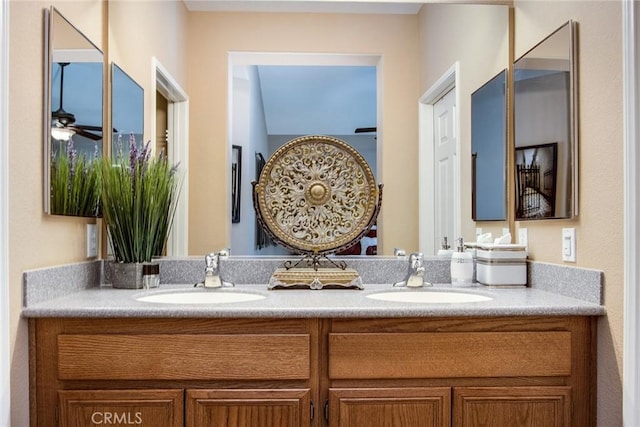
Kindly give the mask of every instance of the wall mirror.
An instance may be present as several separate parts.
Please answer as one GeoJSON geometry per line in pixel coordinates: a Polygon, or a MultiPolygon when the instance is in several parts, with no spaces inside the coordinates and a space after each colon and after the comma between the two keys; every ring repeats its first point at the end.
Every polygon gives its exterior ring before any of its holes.
{"type": "Polygon", "coordinates": [[[102,155],[103,135],[103,53],[53,7],[45,12],[45,34],[44,147],[44,181],[44,204],[46,212],[54,215],[100,216],[100,159],[102,155]]]}
{"type": "Polygon", "coordinates": [[[578,214],[578,164],[577,116],[576,23],[570,20],[514,62],[515,196],[516,220],[571,218],[578,214]]]}
{"type": "Polygon", "coordinates": [[[120,153],[125,156],[129,156],[130,144],[131,140],[135,141],[136,147],[141,147],[144,143],[143,139],[144,131],[144,89],[134,80],[120,67],[116,64],[112,62],[111,71],[111,83],[112,137],[112,157],[116,158],[120,153]]]}
{"type": "Polygon", "coordinates": [[[507,70],[504,70],[471,94],[472,187],[472,219],[476,221],[503,221],[507,219],[506,208],[507,132],[507,70]]]}

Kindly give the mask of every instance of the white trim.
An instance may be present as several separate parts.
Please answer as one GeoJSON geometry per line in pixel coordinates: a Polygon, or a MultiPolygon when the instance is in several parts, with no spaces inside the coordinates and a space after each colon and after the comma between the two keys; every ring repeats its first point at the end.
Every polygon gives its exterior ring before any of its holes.
{"type": "MultiPolygon", "coordinates": [[[[439,243],[435,237],[435,178],[433,174],[435,160],[434,155],[434,125],[433,116],[434,104],[446,93],[454,88],[459,87],[460,69],[459,62],[455,62],[420,98],[418,103],[419,115],[419,251],[426,255],[433,255],[437,253],[439,243]]],[[[460,211],[460,182],[455,173],[453,186],[457,196],[454,197],[454,235],[458,236],[462,227],[460,211]]],[[[456,113],[454,127],[456,135],[458,135],[456,153],[460,153],[460,121],[456,113]]],[[[459,91],[456,91],[456,110],[460,104],[459,91]]],[[[460,158],[458,154],[455,167],[460,171],[460,158]]]]}
{"type": "Polygon", "coordinates": [[[638,8],[633,0],[623,0],[623,112],[624,134],[624,228],[624,321],[623,344],[623,425],[628,427],[640,425],[640,333],[640,292],[638,288],[640,277],[640,264],[637,259],[640,254],[640,200],[638,196],[640,189],[640,152],[638,148],[640,133],[638,119],[640,98],[639,75],[639,47],[636,43],[638,32],[638,8]]]}
{"type": "Polygon", "coordinates": [[[8,168],[9,164],[8,159],[9,152],[8,141],[8,87],[9,59],[8,55],[9,43],[9,0],[0,0],[0,134],[0,380],[0,425],[10,426],[11,422],[10,415],[10,331],[9,282],[8,245],[9,224],[8,220],[9,212],[8,181],[9,177],[8,168]]]}
{"type": "Polygon", "coordinates": [[[155,141],[155,131],[156,91],[160,92],[169,101],[168,114],[168,157],[172,162],[179,163],[179,169],[182,174],[182,183],[173,225],[167,244],[167,256],[188,256],[188,211],[189,189],[188,169],[189,165],[189,129],[188,125],[189,113],[189,101],[186,93],[157,58],[152,57],[152,87],[151,106],[153,126],[149,133],[151,140],[155,141]]]}

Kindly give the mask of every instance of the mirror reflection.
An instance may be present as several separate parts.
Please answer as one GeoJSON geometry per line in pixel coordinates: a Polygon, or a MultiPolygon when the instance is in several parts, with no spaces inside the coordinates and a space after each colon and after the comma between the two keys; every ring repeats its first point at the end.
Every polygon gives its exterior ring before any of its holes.
{"type": "Polygon", "coordinates": [[[117,157],[119,149],[124,156],[128,156],[130,148],[129,140],[134,139],[138,148],[144,146],[144,89],[134,80],[120,67],[116,64],[112,62],[111,73],[111,82],[112,136],[113,145],[112,150],[112,157],[117,157]]]}
{"type": "Polygon", "coordinates": [[[577,169],[577,142],[575,130],[576,104],[574,100],[575,60],[574,56],[575,24],[569,21],[515,62],[514,67],[515,166],[515,186],[516,220],[563,218],[570,218],[577,215],[576,173],[577,169]]]}
{"type": "MultiPolygon", "coordinates": [[[[358,151],[376,175],[376,66],[286,65],[243,65],[234,67],[232,94],[233,99],[232,130],[233,148],[240,148],[245,157],[242,162],[242,177],[238,181],[242,187],[231,207],[243,205],[243,209],[237,209],[232,216],[232,235],[231,248],[235,255],[285,255],[290,252],[267,237],[257,220],[253,206],[251,181],[258,179],[263,165],[277,149],[293,139],[306,135],[317,135],[332,136],[345,142],[358,151]]],[[[366,255],[375,249],[377,232],[374,228],[360,243],[351,248],[350,255],[366,255]]]]}
{"type": "Polygon", "coordinates": [[[50,13],[47,60],[45,74],[50,108],[45,118],[45,165],[49,167],[45,174],[45,209],[49,214],[82,216],[100,216],[100,160],[102,152],[103,78],[103,53],[53,7],[50,13]]]}
{"type": "Polygon", "coordinates": [[[472,150],[472,218],[476,221],[485,221],[506,220],[506,167],[507,131],[507,70],[503,70],[471,95],[471,128],[472,150]]]}

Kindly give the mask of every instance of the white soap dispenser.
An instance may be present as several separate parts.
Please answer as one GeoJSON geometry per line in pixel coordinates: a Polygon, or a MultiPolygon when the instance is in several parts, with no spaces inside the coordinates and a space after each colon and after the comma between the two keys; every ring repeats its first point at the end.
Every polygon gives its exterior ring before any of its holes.
{"type": "Polygon", "coordinates": [[[451,284],[465,285],[473,283],[473,269],[474,271],[473,257],[471,253],[465,251],[463,238],[461,236],[457,241],[458,245],[455,252],[451,256],[451,265],[450,269],[451,277],[451,284]]]}

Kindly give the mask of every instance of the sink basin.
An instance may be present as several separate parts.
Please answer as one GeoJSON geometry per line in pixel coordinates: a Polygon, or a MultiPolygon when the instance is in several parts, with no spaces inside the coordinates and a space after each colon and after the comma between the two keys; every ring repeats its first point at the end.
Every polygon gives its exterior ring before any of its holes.
{"type": "Polygon", "coordinates": [[[385,301],[412,303],[463,303],[480,302],[492,300],[492,298],[482,295],[472,293],[462,292],[433,291],[428,290],[426,291],[394,291],[382,292],[366,295],[367,298],[385,301]]]}
{"type": "Polygon", "coordinates": [[[211,304],[234,303],[254,301],[265,299],[266,296],[259,294],[244,292],[240,292],[213,290],[204,290],[200,289],[195,291],[181,291],[151,294],[138,297],[137,300],[143,302],[170,304],[211,304]]]}

